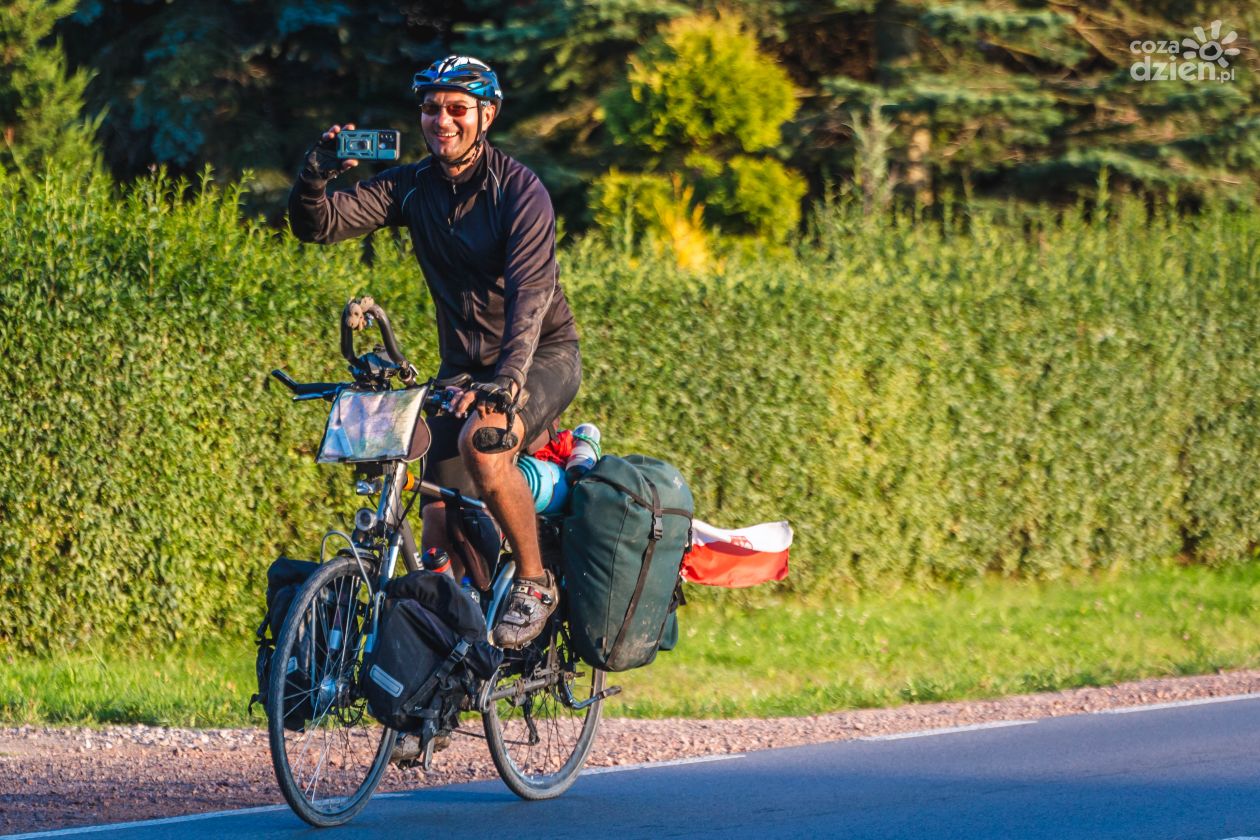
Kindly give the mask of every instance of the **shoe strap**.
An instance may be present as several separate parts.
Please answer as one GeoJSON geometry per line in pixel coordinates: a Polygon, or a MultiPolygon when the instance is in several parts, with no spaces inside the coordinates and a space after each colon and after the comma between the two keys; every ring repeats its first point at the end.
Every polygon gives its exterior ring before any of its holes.
{"type": "Polygon", "coordinates": [[[539,589],[533,584],[523,581],[516,581],[511,588],[512,594],[523,594],[537,599],[545,605],[550,606],[554,600],[550,594],[544,591],[539,589]]]}

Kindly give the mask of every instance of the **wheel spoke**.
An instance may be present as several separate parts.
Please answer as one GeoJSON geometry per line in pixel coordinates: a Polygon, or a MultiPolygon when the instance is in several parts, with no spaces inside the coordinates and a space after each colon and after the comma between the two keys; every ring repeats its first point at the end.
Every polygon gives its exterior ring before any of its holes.
{"type": "Polygon", "coordinates": [[[493,759],[503,779],[514,792],[526,799],[550,798],[563,792],[575,779],[592,744],[602,705],[599,700],[582,709],[575,709],[563,698],[573,694],[577,702],[595,696],[603,687],[603,672],[591,671],[579,678],[579,666],[557,621],[551,624],[541,641],[513,656],[487,696],[490,702],[485,712],[485,728],[493,759]]]}
{"type": "Polygon", "coordinates": [[[293,599],[292,615],[281,632],[273,667],[272,694],[281,697],[269,720],[269,733],[276,776],[287,801],[298,815],[314,826],[340,825],[354,816],[366,803],[384,771],[395,735],[366,714],[365,699],[355,699],[350,687],[361,656],[366,623],[371,615],[362,597],[367,586],[355,561],[339,558],[324,564],[293,599]],[[301,664],[292,675],[285,673],[289,659],[295,656],[301,664]],[[284,727],[286,717],[294,729],[284,727]]]}

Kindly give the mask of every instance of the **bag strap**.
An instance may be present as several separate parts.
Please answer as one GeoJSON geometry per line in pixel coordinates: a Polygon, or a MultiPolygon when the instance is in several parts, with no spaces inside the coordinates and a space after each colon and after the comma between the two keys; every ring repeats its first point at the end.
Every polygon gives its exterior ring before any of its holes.
{"type": "MultiPolygon", "coordinates": [[[[269,637],[269,632],[271,612],[271,608],[269,605],[262,620],[256,631],[256,644],[258,648],[257,658],[266,657],[266,661],[270,661],[274,654],[275,639],[269,637]]],[[[251,695],[246,713],[252,715],[254,706],[259,703],[263,703],[265,708],[265,699],[262,692],[256,692],[251,695]]]]}
{"type": "Polygon", "coordinates": [[[683,578],[680,576],[677,581],[675,587],[668,612],[676,612],[678,608],[684,606],[688,603],[683,588],[683,578]]]}
{"type": "Polygon", "coordinates": [[[399,708],[405,714],[411,715],[414,706],[427,697],[437,686],[442,680],[446,679],[457,666],[462,662],[470,648],[469,641],[461,638],[444,661],[424,683],[404,701],[399,708]]]}
{"type": "Polygon", "coordinates": [[[676,582],[669,606],[662,621],[661,626],[658,632],[658,638],[663,636],[670,617],[675,614],[679,608],[687,603],[682,587],[683,581],[681,575],[676,582]]]}
{"type": "Polygon", "coordinates": [[[675,508],[661,508],[659,502],[659,497],[656,493],[655,486],[651,481],[644,476],[645,480],[651,489],[655,503],[650,502],[633,490],[614,480],[598,475],[587,473],[582,480],[596,481],[611,486],[629,497],[640,506],[652,511],[655,515],[668,514],[682,516],[690,520],[694,514],[683,509],[675,508]]]}
{"type": "Polygon", "coordinates": [[[644,477],[652,496],[651,510],[653,515],[652,528],[647,546],[645,550],[636,584],[619,631],[607,654],[606,660],[611,662],[622,644],[626,633],[639,604],[652,562],[656,544],[664,536],[660,519],[663,512],[660,506],[658,491],[652,481],[644,477]]]}

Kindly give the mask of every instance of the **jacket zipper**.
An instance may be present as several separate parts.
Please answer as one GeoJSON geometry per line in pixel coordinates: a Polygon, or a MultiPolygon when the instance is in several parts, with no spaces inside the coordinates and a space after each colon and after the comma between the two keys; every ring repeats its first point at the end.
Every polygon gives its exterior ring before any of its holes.
{"type": "Polygon", "coordinates": [[[456,197],[457,194],[455,182],[449,181],[451,192],[451,202],[450,209],[448,213],[448,232],[454,236],[455,215],[458,208],[456,197]]]}
{"type": "MultiPolygon", "coordinates": [[[[480,336],[472,319],[472,292],[465,290],[461,293],[462,313],[464,324],[469,332],[468,350],[471,362],[480,363],[480,336]]],[[[454,230],[459,204],[457,200],[457,184],[453,181],[448,181],[451,192],[451,204],[448,216],[448,231],[451,236],[455,234],[454,230]]]]}

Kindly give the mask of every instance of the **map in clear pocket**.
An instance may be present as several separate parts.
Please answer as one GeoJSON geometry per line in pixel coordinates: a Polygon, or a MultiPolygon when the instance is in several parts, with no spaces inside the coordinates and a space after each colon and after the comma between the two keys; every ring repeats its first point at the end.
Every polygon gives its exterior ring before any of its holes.
{"type": "Polygon", "coordinates": [[[415,431],[424,397],[424,389],[402,389],[378,392],[344,391],[337,399],[330,412],[327,428],[317,461],[332,462],[385,460],[406,457],[415,431]]]}

